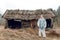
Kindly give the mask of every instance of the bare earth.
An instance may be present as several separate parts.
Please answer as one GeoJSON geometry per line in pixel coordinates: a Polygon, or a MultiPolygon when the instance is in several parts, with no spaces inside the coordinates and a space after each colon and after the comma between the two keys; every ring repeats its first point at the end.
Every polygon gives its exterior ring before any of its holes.
{"type": "MultiPolygon", "coordinates": [[[[36,29],[28,28],[16,29],[8,29],[10,28],[4,29],[4,26],[0,26],[0,40],[43,40],[44,38],[38,36],[38,30],[36,29]]],[[[57,34],[51,34],[46,32],[47,36],[45,39],[46,40],[60,40],[60,36],[57,34]]],[[[56,32],[60,34],[60,28],[56,28],[55,31],[58,31],[56,32]]]]}

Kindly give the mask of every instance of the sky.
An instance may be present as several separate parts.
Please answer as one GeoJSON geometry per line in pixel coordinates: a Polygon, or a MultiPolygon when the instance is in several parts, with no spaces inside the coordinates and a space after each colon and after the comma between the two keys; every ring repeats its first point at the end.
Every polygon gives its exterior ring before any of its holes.
{"type": "Polygon", "coordinates": [[[42,9],[46,9],[51,8],[55,10],[57,10],[58,6],[60,6],[60,0],[0,0],[0,13],[3,14],[8,8],[9,10],[11,9],[15,10],[14,9],[27,10],[31,10],[42,9]]]}

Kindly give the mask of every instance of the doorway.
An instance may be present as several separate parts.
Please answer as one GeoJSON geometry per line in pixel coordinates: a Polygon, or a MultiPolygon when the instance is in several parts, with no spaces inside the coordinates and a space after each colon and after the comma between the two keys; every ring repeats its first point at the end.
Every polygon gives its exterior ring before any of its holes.
{"type": "Polygon", "coordinates": [[[9,28],[14,28],[12,29],[17,28],[21,28],[21,21],[17,21],[13,19],[9,20],[8,19],[8,24],[9,28]]]}
{"type": "Polygon", "coordinates": [[[46,28],[52,28],[51,24],[52,24],[50,17],[49,19],[46,19],[47,24],[46,28]]]}

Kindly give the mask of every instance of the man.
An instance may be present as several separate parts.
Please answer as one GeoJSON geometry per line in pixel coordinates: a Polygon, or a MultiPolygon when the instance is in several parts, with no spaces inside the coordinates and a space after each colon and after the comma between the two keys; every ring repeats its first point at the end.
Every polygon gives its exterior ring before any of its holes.
{"type": "Polygon", "coordinates": [[[46,36],[45,31],[46,25],[46,21],[43,16],[42,14],[38,20],[37,24],[39,28],[39,35],[41,38],[41,33],[45,39],[46,36]]]}

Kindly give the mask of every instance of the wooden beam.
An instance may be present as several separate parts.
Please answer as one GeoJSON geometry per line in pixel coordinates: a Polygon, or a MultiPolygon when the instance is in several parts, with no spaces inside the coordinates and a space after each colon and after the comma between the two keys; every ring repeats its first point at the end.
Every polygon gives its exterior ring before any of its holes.
{"type": "Polygon", "coordinates": [[[8,28],[8,22],[6,18],[5,21],[5,29],[8,28]]]}

